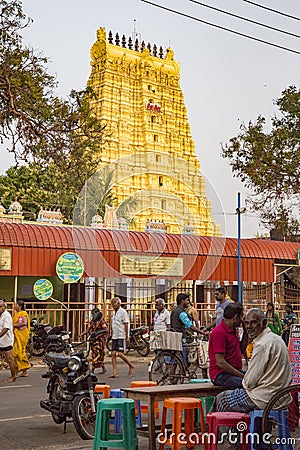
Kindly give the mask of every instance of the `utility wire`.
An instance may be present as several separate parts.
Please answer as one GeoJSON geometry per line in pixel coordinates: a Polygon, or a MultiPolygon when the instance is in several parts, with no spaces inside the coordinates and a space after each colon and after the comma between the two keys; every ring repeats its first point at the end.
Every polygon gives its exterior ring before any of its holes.
{"type": "Polygon", "coordinates": [[[211,23],[195,17],[181,12],[176,10],[172,9],[166,7],[152,2],[148,0],[141,0],[142,2],[170,12],[179,15],[205,24],[231,33],[240,36],[244,37],[248,39],[268,45],[282,50],[288,51],[288,52],[300,55],[299,51],[295,50],[285,47],[248,35],[234,30],[228,29],[228,28],[211,23]]]}
{"type": "Polygon", "coordinates": [[[300,38],[300,35],[289,32],[285,30],[279,29],[275,27],[244,17],[212,6],[198,1],[196,0],[187,0],[193,3],[197,4],[203,7],[214,10],[226,15],[254,24],[277,32],[292,36],[293,37],[300,38]]]}
{"type": "Polygon", "coordinates": [[[255,6],[272,12],[289,18],[300,21],[300,18],[296,17],[297,16],[290,15],[286,13],[261,5],[249,0],[241,0],[247,3],[251,4],[255,6]]]}

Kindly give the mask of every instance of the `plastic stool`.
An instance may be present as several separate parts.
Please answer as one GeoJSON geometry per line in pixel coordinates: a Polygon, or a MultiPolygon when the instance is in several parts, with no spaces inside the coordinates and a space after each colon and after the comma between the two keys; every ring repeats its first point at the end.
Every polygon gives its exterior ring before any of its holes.
{"type": "Polygon", "coordinates": [[[110,385],[103,384],[96,384],[95,389],[94,387],[94,392],[97,393],[101,393],[103,394],[103,398],[109,398],[110,396],[110,385]]]}
{"type": "Polygon", "coordinates": [[[111,389],[110,394],[111,397],[114,398],[124,398],[124,391],[123,391],[120,389],[111,389]]]}
{"type": "MultiPolygon", "coordinates": [[[[288,420],[288,410],[271,410],[268,416],[276,420],[278,429],[278,434],[279,442],[276,446],[278,450],[293,450],[293,446],[287,443],[289,438],[291,437],[289,425],[288,420]]],[[[252,437],[256,435],[253,433],[257,433],[256,419],[262,418],[264,410],[256,410],[258,409],[251,411],[250,410],[249,415],[251,420],[250,425],[250,431],[252,437]]],[[[252,442],[251,440],[251,450],[257,449],[256,441],[252,442]]]]}
{"type": "MultiPolygon", "coordinates": [[[[201,398],[204,414],[204,419],[205,419],[210,410],[214,400],[214,397],[200,397],[200,400],[201,398]]],[[[202,383],[211,382],[211,380],[207,378],[200,378],[196,379],[192,379],[188,382],[191,384],[202,383]]]]}
{"type": "MultiPolygon", "coordinates": [[[[113,424],[114,426],[114,431],[115,433],[119,433],[121,432],[122,422],[122,416],[121,411],[117,410],[116,410],[113,416],[111,414],[110,420],[110,424],[113,424]]],[[[124,391],[123,391],[120,389],[112,389],[111,388],[110,393],[111,398],[124,398],[124,391]]]]}
{"type": "MultiPolygon", "coordinates": [[[[146,405],[142,405],[140,404],[140,400],[138,400],[134,403],[136,404],[136,408],[135,412],[137,417],[136,422],[139,426],[143,426],[142,421],[142,413],[148,413],[148,406],[146,405]]],[[[147,381],[149,380],[145,381],[135,381],[131,382],[130,386],[131,388],[140,387],[146,387],[157,386],[157,382],[153,381],[147,381]]],[[[159,411],[158,402],[155,402],[154,406],[155,412],[155,417],[158,418],[159,416],[159,411]]]]}
{"type": "Polygon", "coordinates": [[[249,434],[250,426],[250,417],[248,414],[235,412],[215,412],[207,414],[206,419],[208,426],[208,437],[214,436],[214,441],[209,443],[209,450],[217,450],[218,432],[218,426],[237,426],[241,422],[246,423],[246,429],[240,432],[243,436],[241,446],[241,450],[250,450],[250,444],[248,441],[247,435],[249,434]]]}
{"type": "Polygon", "coordinates": [[[110,398],[108,399],[103,399],[98,401],[97,405],[97,409],[95,433],[93,447],[94,450],[112,448],[123,448],[126,450],[132,450],[132,447],[137,448],[138,443],[135,420],[135,405],[133,400],[125,398],[110,398]],[[123,429],[122,433],[110,433],[109,425],[110,421],[110,415],[111,411],[115,411],[115,415],[119,411],[123,417],[123,429]]]}
{"type": "Polygon", "coordinates": [[[209,396],[207,397],[200,397],[200,399],[202,402],[203,410],[204,414],[204,418],[205,420],[208,413],[209,413],[215,398],[216,397],[209,396]]]}
{"type": "MultiPolygon", "coordinates": [[[[161,432],[165,437],[166,423],[167,409],[171,409],[173,411],[172,418],[172,434],[164,443],[160,442],[159,450],[163,449],[165,444],[171,446],[172,450],[177,450],[184,446],[188,448],[193,448],[199,442],[195,442],[194,424],[193,415],[194,411],[200,412],[200,423],[201,433],[199,436],[199,440],[205,431],[204,418],[201,400],[196,398],[179,397],[177,398],[169,398],[164,400],[162,419],[161,432]],[[184,432],[187,439],[183,439],[182,434],[182,412],[184,412],[184,432]],[[189,441],[189,436],[193,435],[193,441],[189,441]],[[180,441],[178,438],[180,435],[180,441]]],[[[204,448],[207,448],[205,441],[204,444],[204,448]]]]}

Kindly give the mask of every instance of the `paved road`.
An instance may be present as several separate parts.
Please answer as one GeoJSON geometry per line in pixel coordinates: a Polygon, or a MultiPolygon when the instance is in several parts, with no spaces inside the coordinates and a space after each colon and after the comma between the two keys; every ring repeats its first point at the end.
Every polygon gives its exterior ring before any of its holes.
{"type": "MultiPolygon", "coordinates": [[[[46,391],[47,380],[41,379],[41,374],[45,371],[45,367],[39,366],[36,361],[33,367],[29,372],[28,378],[18,378],[16,383],[8,384],[4,384],[3,380],[8,377],[10,371],[4,370],[0,371],[0,450],[59,450],[92,449],[92,441],[84,441],[78,436],[72,423],[67,423],[67,433],[63,435],[63,425],[58,425],[53,422],[50,414],[40,408],[39,401],[44,398],[47,398],[46,391]]],[[[110,362],[106,365],[108,370],[106,374],[98,376],[100,382],[106,382],[113,388],[129,387],[131,381],[138,380],[148,379],[147,368],[147,364],[150,358],[137,357],[132,354],[131,358],[136,366],[135,373],[131,376],[127,375],[128,370],[126,364],[119,364],[119,373],[120,377],[117,379],[109,379],[108,376],[111,372],[111,366],[110,362]]],[[[148,448],[146,439],[142,439],[139,443],[139,448],[145,450],[148,448]]],[[[106,361],[110,361],[109,357],[106,361]]]]}

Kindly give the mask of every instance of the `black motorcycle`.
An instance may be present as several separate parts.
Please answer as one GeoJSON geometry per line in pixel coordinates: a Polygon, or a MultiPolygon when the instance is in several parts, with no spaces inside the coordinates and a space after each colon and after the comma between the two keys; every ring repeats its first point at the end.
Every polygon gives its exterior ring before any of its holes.
{"type": "MultiPolygon", "coordinates": [[[[94,438],[96,414],[96,406],[99,399],[94,392],[94,388],[98,381],[97,377],[92,373],[87,359],[89,354],[85,355],[81,349],[80,351],[73,353],[70,358],[65,354],[49,352],[45,354],[43,360],[48,366],[48,372],[41,377],[49,379],[47,387],[48,399],[40,401],[40,407],[50,412],[55,423],[60,424],[64,422],[66,427],[66,422],[68,418],[72,418],[77,432],[82,439],[86,440],[94,438]]],[[[98,335],[107,331],[105,329],[89,335],[88,341],[94,338],[98,335]]]]}
{"type": "MultiPolygon", "coordinates": [[[[131,350],[135,350],[142,356],[146,356],[150,353],[150,348],[148,328],[147,326],[142,326],[135,329],[131,329],[130,332],[130,341],[129,345],[126,349],[125,355],[126,354],[131,350]]],[[[110,352],[112,348],[112,337],[110,336],[107,341],[107,348],[110,352]]]]}
{"type": "Polygon", "coordinates": [[[70,343],[70,335],[68,332],[64,331],[63,326],[57,326],[52,328],[49,324],[42,324],[43,317],[39,318],[41,319],[34,318],[31,320],[30,325],[31,331],[29,340],[27,345],[26,350],[28,357],[35,356],[40,357],[44,355],[45,353],[50,351],[59,353],[60,352],[67,348],[67,343],[70,343]],[[50,343],[51,345],[49,351],[47,348],[50,343]]]}

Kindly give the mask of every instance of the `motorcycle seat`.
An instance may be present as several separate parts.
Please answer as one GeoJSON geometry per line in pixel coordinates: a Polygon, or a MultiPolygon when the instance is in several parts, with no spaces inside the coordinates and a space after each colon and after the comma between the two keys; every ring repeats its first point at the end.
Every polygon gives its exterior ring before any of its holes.
{"type": "Polygon", "coordinates": [[[55,353],[47,353],[44,359],[48,362],[54,365],[55,368],[62,368],[67,366],[69,359],[67,356],[55,353]]]}
{"type": "Polygon", "coordinates": [[[59,326],[56,326],[52,328],[49,332],[49,334],[64,334],[67,332],[65,331],[64,330],[62,325],[59,326]]]}
{"type": "Polygon", "coordinates": [[[48,335],[46,339],[46,342],[47,344],[52,342],[56,341],[62,337],[60,335],[52,334],[53,335],[48,335]]]}
{"type": "Polygon", "coordinates": [[[144,326],[142,326],[131,330],[130,333],[130,334],[135,335],[133,334],[138,334],[143,332],[148,328],[144,326]]]}

